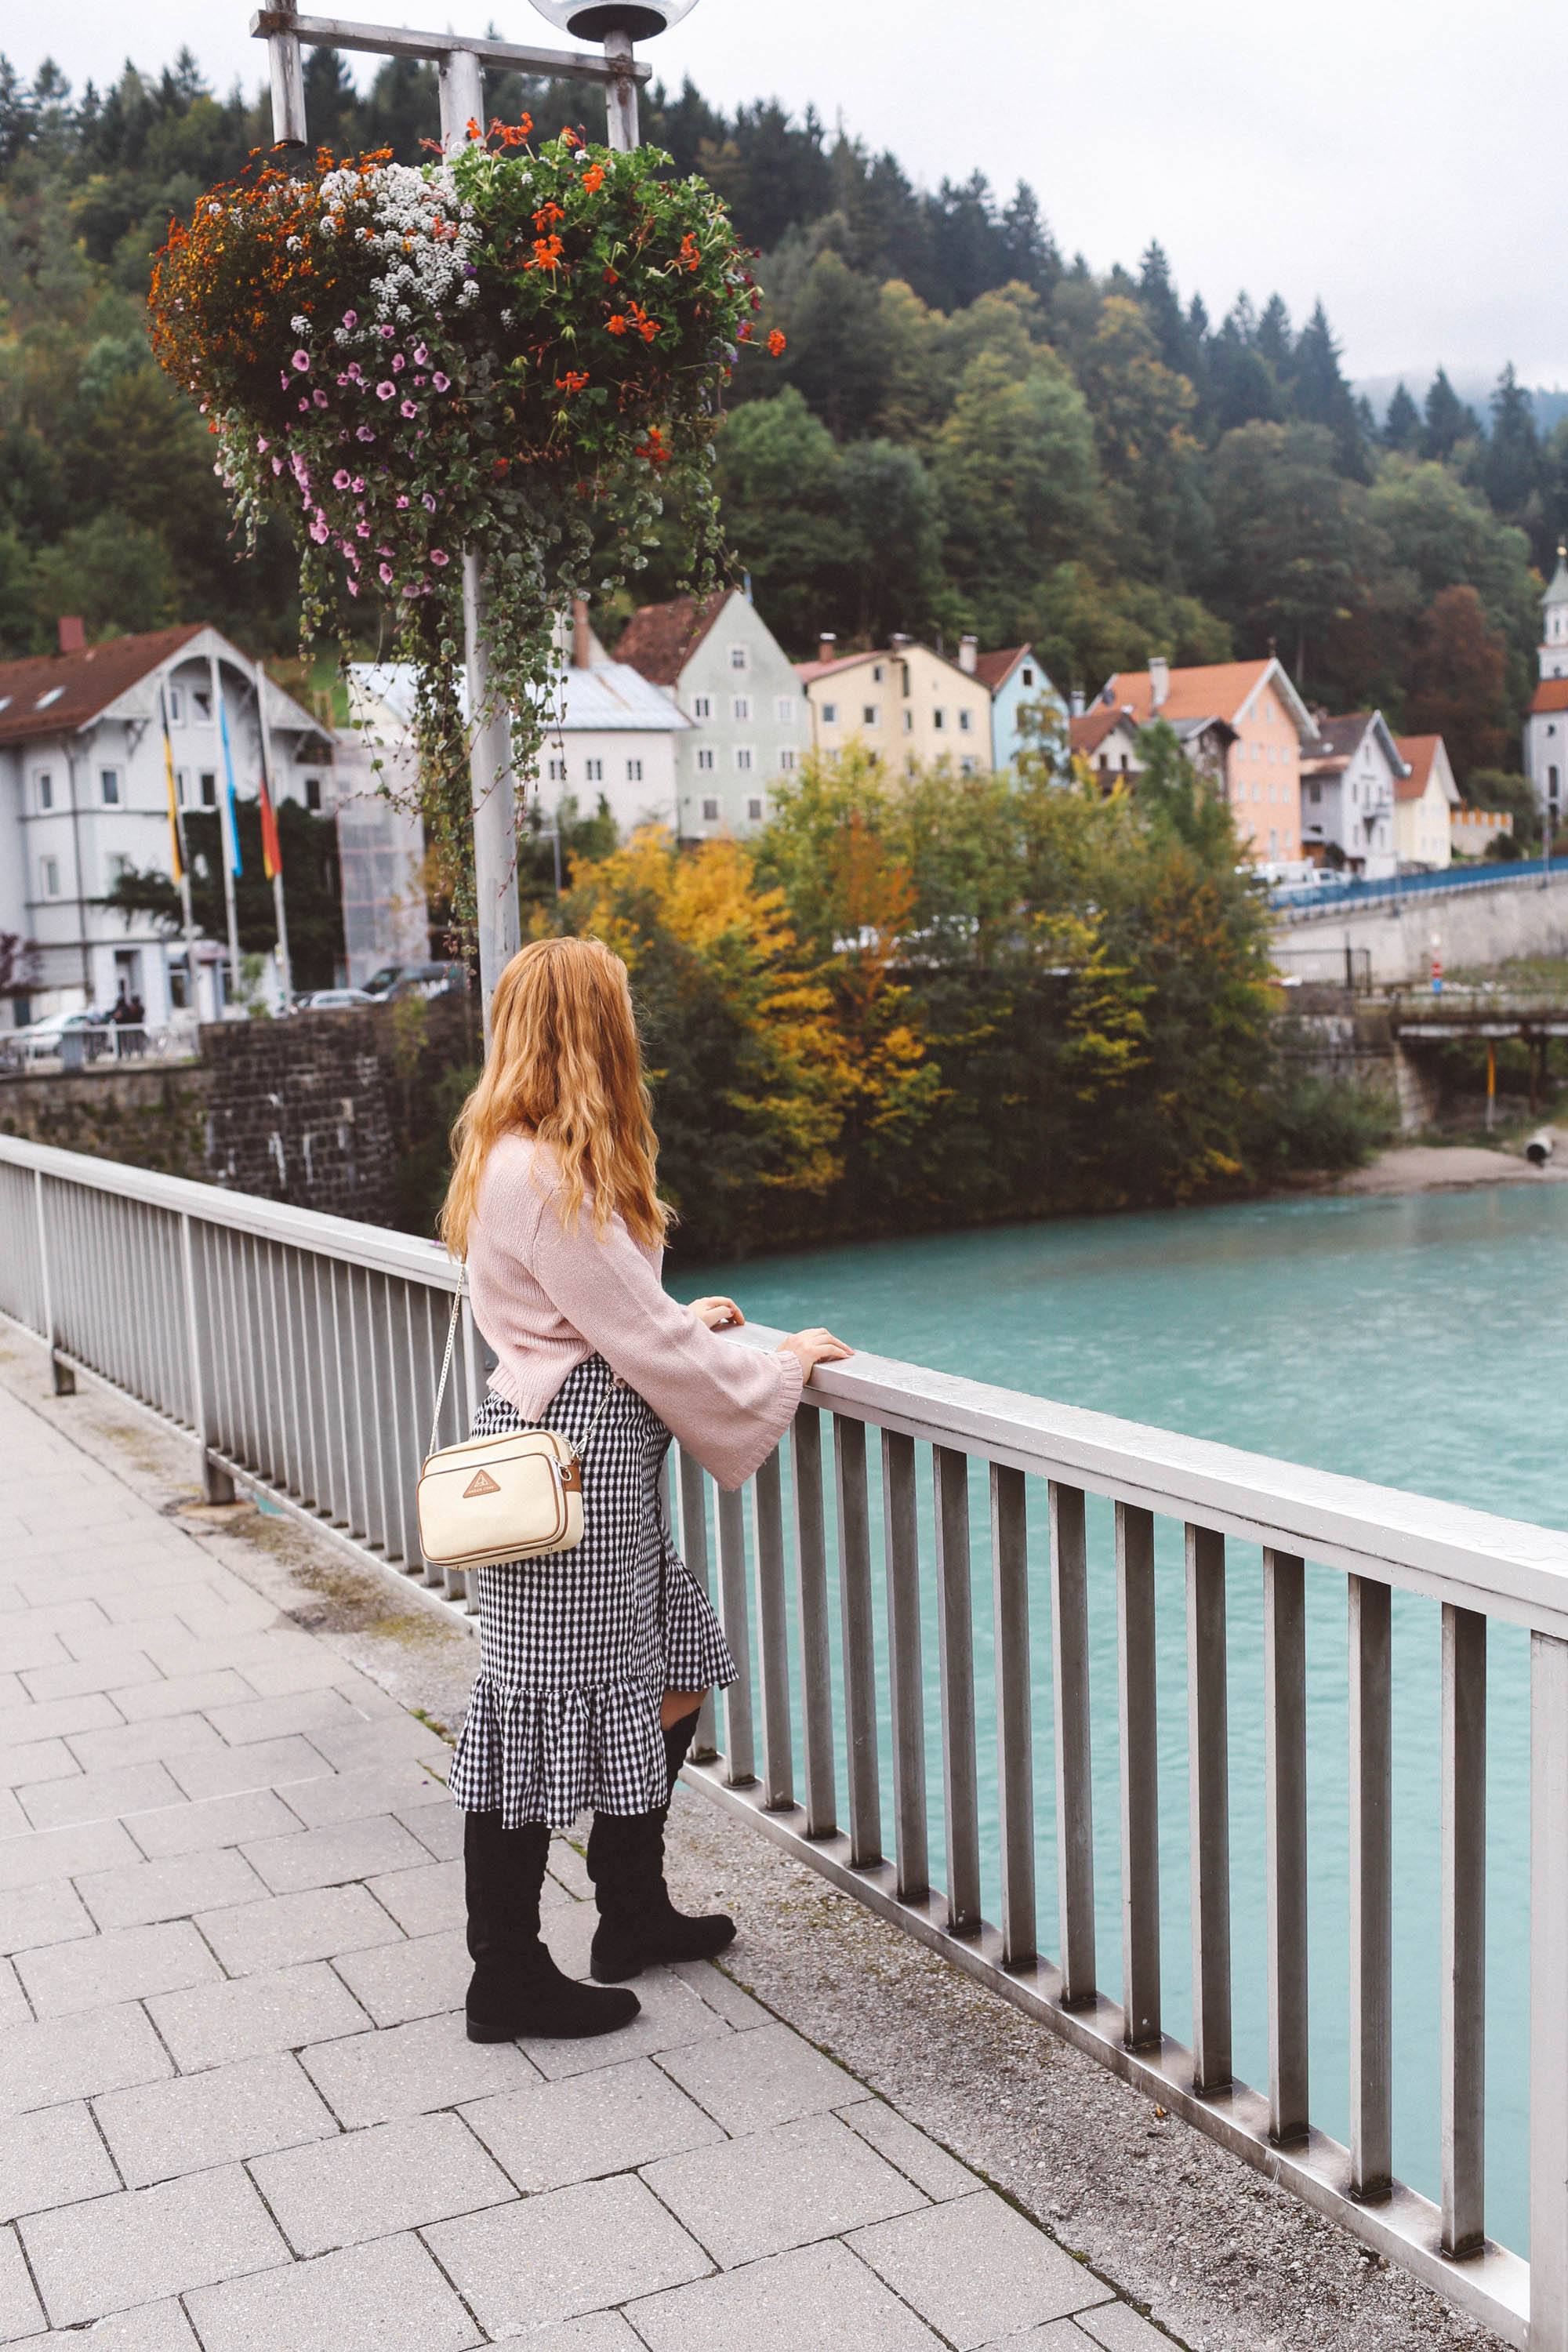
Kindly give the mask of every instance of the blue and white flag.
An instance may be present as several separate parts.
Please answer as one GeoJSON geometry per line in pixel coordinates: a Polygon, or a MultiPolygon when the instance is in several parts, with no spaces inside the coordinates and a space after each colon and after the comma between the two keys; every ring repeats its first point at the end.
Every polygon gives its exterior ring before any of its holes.
{"type": "Polygon", "coordinates": [[[218,698],[218,714],[225,770],[225,793],[223,813],[226,856],[230,873],[237,877],[242,874],[243,866],[238,833],[234,766],[225,701],[220,691],[218,698]]]}

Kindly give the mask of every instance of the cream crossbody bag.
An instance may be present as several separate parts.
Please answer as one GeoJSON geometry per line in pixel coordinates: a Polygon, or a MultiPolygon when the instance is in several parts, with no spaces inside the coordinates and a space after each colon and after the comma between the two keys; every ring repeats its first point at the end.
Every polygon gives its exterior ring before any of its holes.
{"type": "MultiPolygon", "coordinates": [[[[431,1567],[478,1568],[574,1549],[582,1542],[584,1528],[582,1449],[570,1439],[550,1429],[520,1430],[468,1441],[437,1451],[436,1440],[453,1357],[467,1268],[462,1269],[455,1295],[427,1453],[416,1487],[416,1508],[422,1549],[431,1567]]],[[[614,1391],[607,1392],[583,1435],[584,1446],[614,1391]]]]}

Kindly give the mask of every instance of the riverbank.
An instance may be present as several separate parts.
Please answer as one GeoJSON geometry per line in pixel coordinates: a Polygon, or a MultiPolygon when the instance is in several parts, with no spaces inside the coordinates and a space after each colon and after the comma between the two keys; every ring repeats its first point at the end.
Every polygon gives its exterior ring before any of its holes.
{"type": "MultiPolygon", "coordinates": [[[[1344,1175],[1325,1178],[1311,1189],[1337,1194],[1387,1197],[1463,1190],[1502,1184],[1539,1184],[1568,1181],[1568,1156],[1536,1168],[1519,1151],[1462,1144],[1442,1145],[1396,1145],[1381,1152],[1364,1167],[1344,1175]]],[[[1568,1152],[1568,1139],[1560,1139],[1559,1147],[1568,1152]]]]}

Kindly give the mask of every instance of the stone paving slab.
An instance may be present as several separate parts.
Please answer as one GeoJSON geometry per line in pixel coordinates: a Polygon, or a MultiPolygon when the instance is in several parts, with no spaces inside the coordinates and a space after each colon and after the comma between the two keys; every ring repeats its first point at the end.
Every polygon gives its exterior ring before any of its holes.
{"type": "MultiPolygon", "coordinates": [[[[26,1481],[0,1481],[0,2340],[49,2352],[452,2352],[518,2339],[536,2352],[783,2352],[821,2344],[826,2352],[1144,2352],[1155,2332],[926,2135],[707,1963],[646,1971],[633,2025],[603,2040],[476,2046],[464,2035],[461,1823],[439,1783],[449,1750],[367,1676],[236,1571],[240,1544],[174,1524],[68,1433],[94,1427],[83,1401],[18,1396],[15,1370],[0,1364],[0,1462],[27,1460],[26,1481]]],[[[556,1838],[542,1906],[558,1963],[584,1974],[595,1918],[580,1852],[556,1838]]]]}

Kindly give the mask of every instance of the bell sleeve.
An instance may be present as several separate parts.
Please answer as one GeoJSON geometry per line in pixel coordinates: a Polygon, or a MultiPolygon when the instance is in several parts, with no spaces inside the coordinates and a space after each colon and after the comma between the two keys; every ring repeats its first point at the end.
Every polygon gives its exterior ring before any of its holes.
{"type": "Polygon", "coordinates": [[[573,1231],[563,1230],[553,1197],[542,1203],[531,1255],[533,1276],[557,1310],[648,1404],[724,1489],[742,1486],[771,1453],[794,1416],[804,1386],[801,1365],[792,1351],[768,1352],[737,1346],[711,1330],[666,1292],[657,1270],[632,1239],[620,1215],[613,1216],[603,1234],[595,1231],[590,1202],[584,1202],[573,1231]]]}

